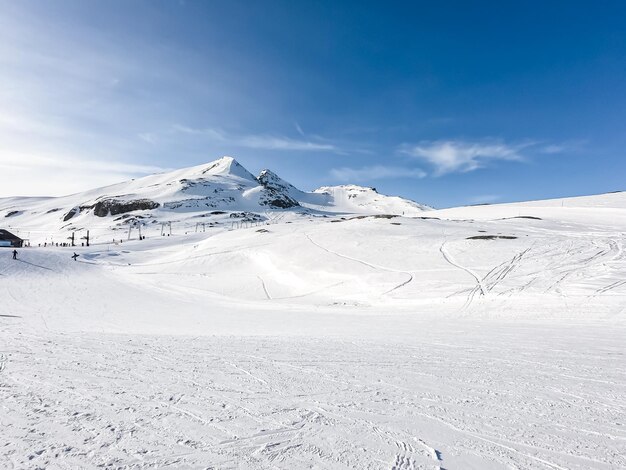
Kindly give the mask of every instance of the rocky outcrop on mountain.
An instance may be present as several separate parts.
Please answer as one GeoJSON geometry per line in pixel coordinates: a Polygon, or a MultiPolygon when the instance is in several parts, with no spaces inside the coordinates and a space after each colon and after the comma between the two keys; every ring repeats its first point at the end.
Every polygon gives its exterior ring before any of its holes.
{"type": "Polygon", "coordinates": [[[264,189],[258,203],[277,209],[286,209],[301,206],[294,196],[301,192],[293,186],[268,169],[264,169],[256,179],[264,189]]]}
{"type": "Polygon", "coordinates": [[[234,197],[230,196],[224,197],[212,197],[188,199],[166,202],[162,205],[164,209],[172,210],[183,209],[187,211],[192,210],[207,210],[207,208],[220,208],[232,206],[236,201],[234,197]]]}
{"type": "Polygon", "coordinates": [[[160,207],[160,204],[148,199],[140,199],[127,201],[112,199],[104,199],[97,202],[94,206],[94,215],[101,217],[105,217],[109,215],[115,215],[129,212],[137,210],[151,210],[160,207]]]}
{"type": "Polygon", "coordinates": [[[259,199],[259,204],[267,206],[274,209],[286,209],[300,206],[299,202],[288,195],[279,191],[271,189],[265,189],[259,199]]]}
{"type": "Polygon", "coordinates": [[[270,170],[264,168],[256,179],[262,186],[268,189],[281,192],[290,195],[294,195],[301,192],[291,184],[281,178],[270,170]]]}
{"type": "Polygon", "coordinates": [[[80,213],[80,208],[78,207],[74,207],[68,212],[67,212],[63,218],[64,223],[65,222],[71,219],[80,213]]]}

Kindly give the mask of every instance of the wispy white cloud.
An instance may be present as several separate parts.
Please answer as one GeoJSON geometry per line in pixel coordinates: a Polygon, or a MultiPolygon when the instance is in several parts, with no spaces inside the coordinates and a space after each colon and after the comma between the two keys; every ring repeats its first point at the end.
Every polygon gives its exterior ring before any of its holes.
{"type": "Polygon", "coordinates": [[[306,137],[301,127],[298,122],[294,122],[294,126],[299,135],[303,136],[301,137],[306,137]]]}
{"type": "Polygon", "coordinates": [[[143,132],[145,133],[139,133],[138,136],[141,140],[150,144],[155,144],[157,141],[157,137],[155,133],[147,132],[143,132]]]}
{"type": "Polygon", "coordinates": [[[2,174],[2,195],[41,196],[60,196],[116,183],[136,177],[170,170],[159,166],[126,163],[108,159],[86,159],[81,156],[73,156],[39,152],[35,154],[4,150],[0,148],[0,174],[2,174]]]}
{"type": "Polygon", "coordinates": [[[538,150],[541,153],[550,155],[555,154],[578,152],[584,148],[588,142],[585,140],[570,140],[556,143],[548,143],[541,146],[538,150]]]}
{"type": "Polygon", "coordinates": [[[290,150],[313,151],[327,150],[328,151],[334,151],[338,150],[335,145],[294,139],[283,137],[267,135],[251,135],[245,136],[240,140],[242,146],[251,148],[275,150],[290,150]]]}
{"type": "Polygon", "coordinates": [[[400,151],[412,157],[427,161],[433,166],[435,176],[456,172],[470,172],[484,167],[495,160],[513,161],[522,161],[526,158],[521,154],[521,150],[536,144],[532,142],[516,144],[508,144],[500,140],[478,141],[450,140],[440,140],[436,141],[424,141],[416,145],[402,145],[400,151]]]}
{"type": "Polygon", "coordinates": [[[146,61],[141,64],[113,44],[116,40],[78,24],[71,28],[64,28],[58,23],[25,4],[6,4],[0,19],[0,61],[3,71],[0,75],[0,180],[0,196],[23,195],[52,196],[70,193],[110,184],[146,174],[162,171],[161,166],[143,165],[140,160],[150,160],[138,152],[134,137],[138,131],[133,126],[145,125],[150,114],[132,95],[123,93],[119,86],[130,77],[136,78],[153,69],[146,61]],[[146,119],[138,119],[136,109],[147,114],[146,119]]]}
{"type": "Polygon", "coordinates": [[[325,151],[338,152],[341,150],[335,145],[328,142],[299,139],[295,139],[283,136],[278,136],[267,134],[255,134],[241,135],[231,134],[217,128],[205,128],[199,129],[181,125],[174,125],[174,131],[192,135],[203,136],[213,141],[236,147],[243,147],[256,149],[277,150],[306,151],[325,151]]]}
{"type": "Polygon", "coordinates": [[[65,15],[62,5],[54,15],[47,9],[28,2],[4,4],[0,18],[0,185],[0,197],[16,194],[39,195],[57,195],[110,183],[156,171],[170,164],[173,154],[177,155],[177,165],[196,163],[195,156],[214,149],[188,146],[184,149],[161,133],[148,131],[166,129],[188,112],[185,103],[192,102],[202,109],[237,109],[244,93],[232,82],[236,72],[226,64],[208,78],[205,74],[190,72],[199,62],[197,53],[155,43],[122,28],[117,35],[88,21],[74,21],[65,15]],[[145,162],[159,162],[154,168],[145,162]]]}
{"type": "Polygon", "coordinates": [[[562,145],[550,144],[540,149],[540,152],[547,154],[553,154],[562,153],[565,149],[566,148],[562,145]]]}
{"type": "Polygon", "coordinates": [[[339,168],[335,168],[330,171],[330,177],[337,181],[344,182],[358,182],[384,179],[403,178],[424,178],[427,174],[423,170],[415,168],[407,168],[378,165],[359,168],[351,168],[345,167],[339,168]]]}
{"type": "Polygon", "coordinates": [[[0,150],[0,167],[7,168],[41,168],[70,169],[79,167],[87,171],[105,171],[109,173],[126,174],[136,175],[141,174],[152,174],[169,170],[159,166],[127,163],[108,160],[85,160],[84,158],[53,154],[35,155],[19,153],[13,153],[9,154],[0,150]]]}

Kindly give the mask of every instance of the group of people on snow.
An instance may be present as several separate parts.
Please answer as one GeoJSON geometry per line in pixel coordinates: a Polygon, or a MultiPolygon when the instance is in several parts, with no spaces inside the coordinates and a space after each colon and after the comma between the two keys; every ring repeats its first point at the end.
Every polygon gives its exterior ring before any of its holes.
{"type": "MultiPolygon", "coordinates": [[[[15,248],[12,252],[12,256],[13,260],[17,260],[18,252],[15,248]]],[[[75,252],[74,252],[72,256],[71,257],[75,262],[80,255],[75,252]]]]}

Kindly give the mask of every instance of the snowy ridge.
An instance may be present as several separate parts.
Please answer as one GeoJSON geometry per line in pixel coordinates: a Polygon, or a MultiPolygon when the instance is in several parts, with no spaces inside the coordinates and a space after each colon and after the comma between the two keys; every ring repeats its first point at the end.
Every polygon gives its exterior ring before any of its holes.
{"type": "Polygon", "coordinates": [[[543,219],[565,221],[580,225],[582,229],[591,225],[596,224],[607,227],[622,227],[626,225],[626,192],[621,191],[596,195],[563,198],[512,203],[460,207],[438,210],[429,215],[450,219],[479,220],[494,220],[518,217],[533,217],[543,219]]]}
{"type": "MultiPolygon", "coordinates": [[[[336,208],[346,212],[353,212],[357,213],[370,211],[375,213],[414,216],[420,215],[422,211],[433,210],[428,206],[419,204],[409,200],[399,197],[382,195],[374,188],[355,185],[341,185],[337,186],[325,186],[317,189],[312,193],[326,197],[322,200],[321,205],[331,205],[336,208]]],[[[310,207],[317,207],[316,201],[310,200],[310,207]]]]}

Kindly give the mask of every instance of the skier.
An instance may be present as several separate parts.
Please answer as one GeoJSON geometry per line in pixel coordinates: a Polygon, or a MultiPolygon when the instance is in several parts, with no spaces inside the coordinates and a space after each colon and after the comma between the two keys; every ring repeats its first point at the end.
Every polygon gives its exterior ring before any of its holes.
{"type": "Polygon", "coordinates": [[[72,257],[74,260],[75,262],[79,256],[79,255],[74,252],[73,256],[72,257]]]}
{"type": "Polygon", "coordinates": [[[17,260],[17,256],[18,254],[17,250],[13,250],[12,255],[13,253],[13,260],[17,260]]]}

